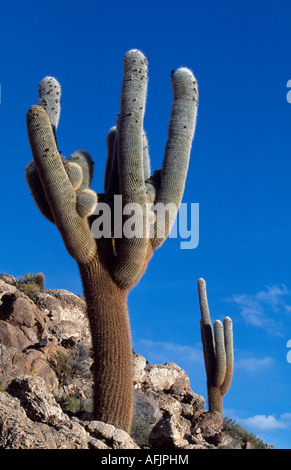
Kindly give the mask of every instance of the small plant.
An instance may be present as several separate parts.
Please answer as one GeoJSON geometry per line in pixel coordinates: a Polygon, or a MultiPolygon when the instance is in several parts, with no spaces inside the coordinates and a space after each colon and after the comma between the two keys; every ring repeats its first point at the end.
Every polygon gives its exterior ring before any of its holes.
{"type": "Polygon", "coordinates": [[[223,427],[222,431],[233,438],[237,441],[243,446],[247,443],[251,444],[253,448],[258,449],[267,449],[268,446],[259,437],[252,433],[250,433],[241,426],[234,421],[233,419],[225,417],[224,420],[223,427]]]}
{"type": "Polygon", "coordinates": [[[24,273],[18,280],[17,278],[16,286],[19,290],[29,297],[32,297],[35,292],[39,291],[41,287],[40,286],[35,275],[32,273],[24,273]]]}
{"type": "Polygon", "coordinates": [[[61,405],[63,411],[75,414],[79,411],[80,411],[81,405],[81,399],[78,397],[74,395],[69,395],[61,405]]]}
{"type": "Polygon", "coordinates": [[[63,351],[58,351],[55,356],[55,362],[54,366],[56,374],[58,378],[60,385],[67,385],[71,383],[78,378],[91,379],[90,363],[91,351],[86,348],[81,342],[77,345],[69,349],[67,353],[61,352],[63,351]]]}
{"type": "Polygon", "coordinates": [[[146,420],[141,418],[136,412],[134,412],[133,417],[130,434],[133,439],[139,447],[149,446],[148,438],[152,429],[152,427],[146,420]]]}
{"type": "Polygon", "coordinates": [[[63,399],[58,400],[58,402],[64,412],[70,415],[77,415],[81,413],[92,413],[93,411],[93,400],[81,398],[79,395],[75,395],[71,394],[72,395],[67,395],[67,397],[63,399]]]}
{"type": "Polygon", "coordinates": [[[7,386],[7,384],[2,380],[0,380],[0,392],[2,392],[6,390],[7,386]]]}
{"type": "Polygon", "coordinates": [[[70,358],[70,356],[60,351],[58,351],[55,355],[54,357],[55,361],[54,368],[59,381],[60,386],[67,385],[73,381],[74,377],[74,371],[70,358]]]}

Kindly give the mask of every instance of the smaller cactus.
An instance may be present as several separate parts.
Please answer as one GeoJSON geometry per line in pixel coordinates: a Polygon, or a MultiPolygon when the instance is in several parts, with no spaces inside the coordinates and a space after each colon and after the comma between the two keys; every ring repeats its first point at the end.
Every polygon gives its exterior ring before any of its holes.
{"type": "Polygon", "coordinates": [[[36,284],[42,289],[46,288],[45,287],[45,278],[44,274],[40,272],[35,275],[35,279],[34,279],[36,284]]]}
{"type": "Polygon", "coordinates": [[[212,327],[208,305],[205,279],[198,279],[198,291],[201,316],[200,325],[206,371],[207,377],[208,401],[208,407],[210,412],[217,412],[222,413],[223,403],[223,397],[227,392],[231,384],[233,373],[233,339],[232,320],[227,316],[223,322],[216,320],[212,329],[212,327]]]}

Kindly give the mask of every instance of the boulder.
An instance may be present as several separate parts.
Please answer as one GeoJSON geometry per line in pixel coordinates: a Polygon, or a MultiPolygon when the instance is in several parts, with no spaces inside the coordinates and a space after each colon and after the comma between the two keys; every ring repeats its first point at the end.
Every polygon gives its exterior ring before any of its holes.
{"type": "Polygon", "coordinates": [[[153,448],[158,449],[167,449],[182,448],[189,443],[186,438],[187,435],[190,435],[190,423],[181,416],[175,415],[167,414],[154,426],[149,436],[149,443],[153,448]]]}

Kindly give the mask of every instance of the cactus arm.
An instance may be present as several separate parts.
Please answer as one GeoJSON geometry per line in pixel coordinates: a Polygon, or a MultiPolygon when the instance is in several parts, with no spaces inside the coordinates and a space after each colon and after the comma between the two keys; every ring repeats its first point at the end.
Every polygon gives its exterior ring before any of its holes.
{"type": "Polygon", "coordinates": [[[223,326],[220,320],[216,320],[214,323],[214,330],[215,352],[215,373],[213,382],[216,387],[220,388],[224,381],[226,373],[226,355],[224,341],[224,337],[223,326]]]}
{"type": "MultiPolygon", "coordinates": [[[[143,165],[143,125],[147,85],[147,60],[141,52],[136,50],[131,50],[124,56],[124,71],[122,87],[120,112],[117,125],[119,186],[123,207],[128,204],[132,204],[132,209],[136,209],[136,202],[144,212],[138,217],[136,230],[140,234],[131,238],[124,237],[118,241],[117,254],[113,271],[113,277],[119,286],[126,289],[132,287],[140,276],[146,256],[148,243],[144,236],[146,223],[145,213],[146,201],[146,192],[143,165]]],[[[124,216],[123,227],[128,217],[124,216]]]]}
{"type": "Polygon", "coordinates": [[[79,189],[82,183],[83,179],[83,173],[82,169],[78,164],[71,161],[66,161],[65,164],[65,169],[70,182],[75,192],[79,189]]]}
{"type": "Polygon", "coordinates": [[[87,221],[79,216],[76,210],[76,195],[65,169],[62,158],[58,151],[51,124],[48,115],[41,106],[32,106],[27,113],[27,123],[28,135],[32,152],[39,176],[48,202],[56,224],[60,232],[69,253],[79,262],[89,262],[96,254],[96,244],[87,221]]]}
{"type": "Polygon", "coordinates": [[[108,204],[112,205],[114,200],[114,196],[120,194],[119,187],[119,181],[118,158],[118,147],[117,130],[116,126],[109,131],[107,138],[107,159],[106,163],[104,183],[105,195],[105,200],[108,204]]]}
{"type": "Polygon", "coordinates": [[[145,132],[144,131],[143,138],[143,167],[144,179],[145,181],[150,178],[151,174],[150,167],[149,146],[147,137],[145,132]]]}
{"type": "Polygon", "coordinates": [[[94,163],[90,154],[83,150],[76,150],[69,158],[67,164],[73,163],[77,165],[81,168],[82,172],[82,181],[76,192],[77,195],[81,194],[84,189],[89,189],[93,178],[94,167],[94,163]]]}
{"type": "MultiPolygon", "coordinates": [[[[168,138],[161,173],[161,182],[156,201],[165,204],[174,203],[177,209],[170,215],[166,225],[165,236],[160,238],[158,234],[153,238],[153,245],[154,249],[158,248],[163,242],[168,235],[170,231],[180,205],[183,194],[191,149],[192,142],[194,135],[196,122],[198,102],[198,91],[196,79],[190,70],[184,67],[177,70],[172,77],[172,84],[173,102],[168,132],[168,138]]],[[[154,232],[157,233],[156,227],[154,232]]]]}
{"type": "Polygon", "coordinates": [[[201,315],[202,324],[205,325],[211,325],[210,313],[209,308],[206,290],[206,283],[204,279],[200,278],[198,281],[198,290],[199,300],[201,315]]]}
{"type": "Polygon", "coordinates": [[[206,290],[206,283],[204,279],[200,278],[198,281],[198,290],[201,318],[200,323],[204,357],[207,375],[207,381],[212,382],[214,377],[215,369],[214,365],[215,363],[215,350],[213,333],[211,321],[206,290]]]}
{"type": "Polygon", "coordinates": [[[38,105],[43,107],[47,113],[49,117],[55,137],[56,137],[56,131],[58,126],[60,115],[61,108],[60,107],[61,87],[57,80],[53,77],[45,77],[39,84],[39,94],[38,105]]]}
{"type": "Polygon", "coordinates": [[[117,135],[117,130],[116,126],[115,126],[110,129],[110,130],[107,136],[106,142],[107,148],[107,155],[105,168],[104,177],[104,193],[108,192],[108,190],[110,179],[111,172],[114,171],[114,165],[115,147],[117,135]]]}
{"type": "Polygon", "coordinates": [[[143,124],[145,109],[145,103],[147,87],[147,60],[141,52],[136,50],[131,50],[124,56],[124,73],[121,94],[121,100],[120,113],[118,121],[118,162],[121,193],[125,204],[133,202],[145,203],[146,199],[145,192],[143,166],[143,124]]]}
{"type": "MultiPolygon", "coordinates": [[[[47,112],[53,131],[56,140],[56,131],[58,126],[60,115],[60,106],[61,88],[59,82],[53,77],[46,77],[39,83],[38,90],[38,105],[42,107],[47,112]]],[[[54,219],[48,204],[34,161],[32,161],[27,166],[25,170],[25,175],[27,183],[36,204],[40,211],[50,222],[54,223],[54,219]]]]}
{"type": "Polygon", "coordinates": [[[93,177],[94,167],[94,163],[90,154],[83,150],[75,151],[65,163],[65,168],[71,183],[76,194],[76,209],[79,216],[83,218],[89,217],[94,211],[101,195],[98,196],[90,187],[93,177]],[[81,171],[82,177],[80,184],[74,186],[70,172],[72,167],[77,168],[81,171]]]}
{"type": "Polygon", "coordinates": [[[226,357],[226,372],[224,381],[221,387],[221,391],[222,395],[226,394],[230,387],[233,375],[234,362],[233,341],[233,326],[232,321],[229,317],[225,317],[223,322],[224,332],[225,347],[226,357]]]}
{"type": "Polygon", "coordinates": [[[34,161],[32,161],[25,167],[25,177],[32,196],[36,204],[42,215],[44,215],[50,222],[54,223],[54,218],[48,204],[36,167],[34,161]]]}

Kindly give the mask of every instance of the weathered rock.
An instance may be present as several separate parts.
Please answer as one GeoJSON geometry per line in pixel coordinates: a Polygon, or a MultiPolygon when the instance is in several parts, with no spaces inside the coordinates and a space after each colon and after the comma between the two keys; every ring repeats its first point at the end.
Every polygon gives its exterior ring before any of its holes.
{"type": "Polygon", "coordinates": [[[61,408],[47,388],[44,380],[40,377],[25,376],[13,380],[7,390],[12,396],[19,399],[23,408],[24,408],[27,415],[31,420],[47,424],[53,426],[58,426],[63,422],[68,422],[68,417],[63,412],[61,408]]]}
{"type": "Polygon", "coordinates": [[[49,390],[52,391],[56,390],[58,386],[58,380],[55,371],[52,369],[47,361],[46,357],[42,352],[31,349],[26,353],[19,352],[19,350],[13,347],[7,348],[2,346],[0,349],[0,379],[5,387],[9,384],[13,378],[18,378],[26,375],[42,377],[45,381],[49,390]]]}
{"type": "Polygon", "coordinates": [[[30,299],[22,293],[18,292],[12,293],[7,293],[2,296],[2,303],[0,307],[0,319],[8,322],[13,325],[18,327],[25,326],[29,328],[35,327],[36,319],[36,309],[35,305],[31,299],[30,299]]]}
{"type": "Polygon", "coordinates": [[[189,387],[189,379],[185,371],[175,364],[170,362],[168,362],[163,365],[155,364],[147,364],[145,368],[144,383],[149,387],[154,390],[159,391],[169,390],[176,382],[179,382],[179,388],[182,388],[182,382],[184,387],[189,387]]]}
{"type": "Polygon", "coordinates": [[[58,338],[59,342],[73,338],[78,341],[81,341],[89,347],[91,346],[91,338],[88,321],[86,314],[86,304],[81,298],[65,290],[47,290],[44,292],[38,291],[33,295],[33,299],[36,305],[42,314],[42,316],[46,318],[46,325],[49,336],[53,336],[58,338]]]}
{"type": "Polygon", "coordinates": [[[177,416],[168,414],[161,419],[153,428],[150,434],[149,438],[149,442],[152,447],[158,449],[163,449],[184,448],[182,447],[188,444],[186,436],[190,434],[190,423],[182,417],[177,416]]]}
{"type": "Polygon", "coordinates": [[[8,348],[15,348],[20,351],[21,351],[28,346],[32,344],[32,343],[27,334],[20,329],[6,322],[7,321],[0,320],[0,340],[1,344],[8,348]]]}
{"type": "Polygon", "coordinates": [[[34,302],[24,294],[18,291],[6,293],[2,296],[0,308],[0,341],[7,347],[14,347],[21,351],[25,348],[37,342],[41,336],[44,328],[42,324],[43,321],[34,302]]]}
{"type": "Polygon", "coordinates": [[[71,419],[64,413],[47,388],[44,380],[39,377],[26,376],[12,381],[8,388],[8,392],[0,393],[0,421],[2,425],[2,438],[3,448],[53,448],[68,449],[97,448],[107,448],[103,441],[110,441],[112,448],[138,448],[126,432],[100,422],[93,421],[87,425],[87,432],[82,424],[75,418],[71,419]],[[5,420],[5,410],[12,408],[14,413],[10,413],[9,420],[5,420]],[[31,444],[34,440],[36,444],[35,447],[31,444]]]}
{"type": "Polygon", "coordinates": [[[18,399],[3,391],[0,395],[0,449],[48,449],[57,448],[54,440],[50,433],[43,434],[41,428],[28,418],[18,399]]]}
{"type": "Polygon", "coordinates": [[[197,417],[192,425],[191,429],[191,433],[196,434],[201,434],[205,440],[209,440],[209,437],[213,439],[216,435],[222,431],[223,423],[223,417],[219,412],[212,413],[208,412],[204,412],[197,417]]]}
{"type": "Polygon", "coordinates": [[[134,405],[135,411],[141,419],[145,421],[150,424],[154,424],[158,422],[162,418],[163,414],[157,401],[153,393],[149,391],[145,393],[140,390],[135,390],[134,397],[135,401],[134,405]]]}
{"type": "Polygon", "coordinates": [[[100,421],[91,421],[84,427],[90,434],[92,436],[103,442],[111,448],[116,449],[137,449],[139,448],[128,434],[124,430],[118,429],[111,425],[104,423],[100,421]]]}
{"type": "Polygon", "coordinates": [[[3,291],[2,283],[5,284],[13,286],[15,286],[17,282],[17,279],[11,275],[3,273],[1,274],[0,275],[0,289],[2,293],[3,291]]]}
{"type": "Polygon", "coordinates": [[[222,432],[218,433],[212,441],[212,442],[216,447],[221,448],[241,449],[242,447],[240,443],[235,439],[228,435],[222,432]]]}
{"type": "Polygon", "coordinates": [[[145,369],[147,363],[145,358],[140,355],[133,352],[133,377],[134,387],[136,388],[140,388],[144,380],[146,374],[145,369]]]}

